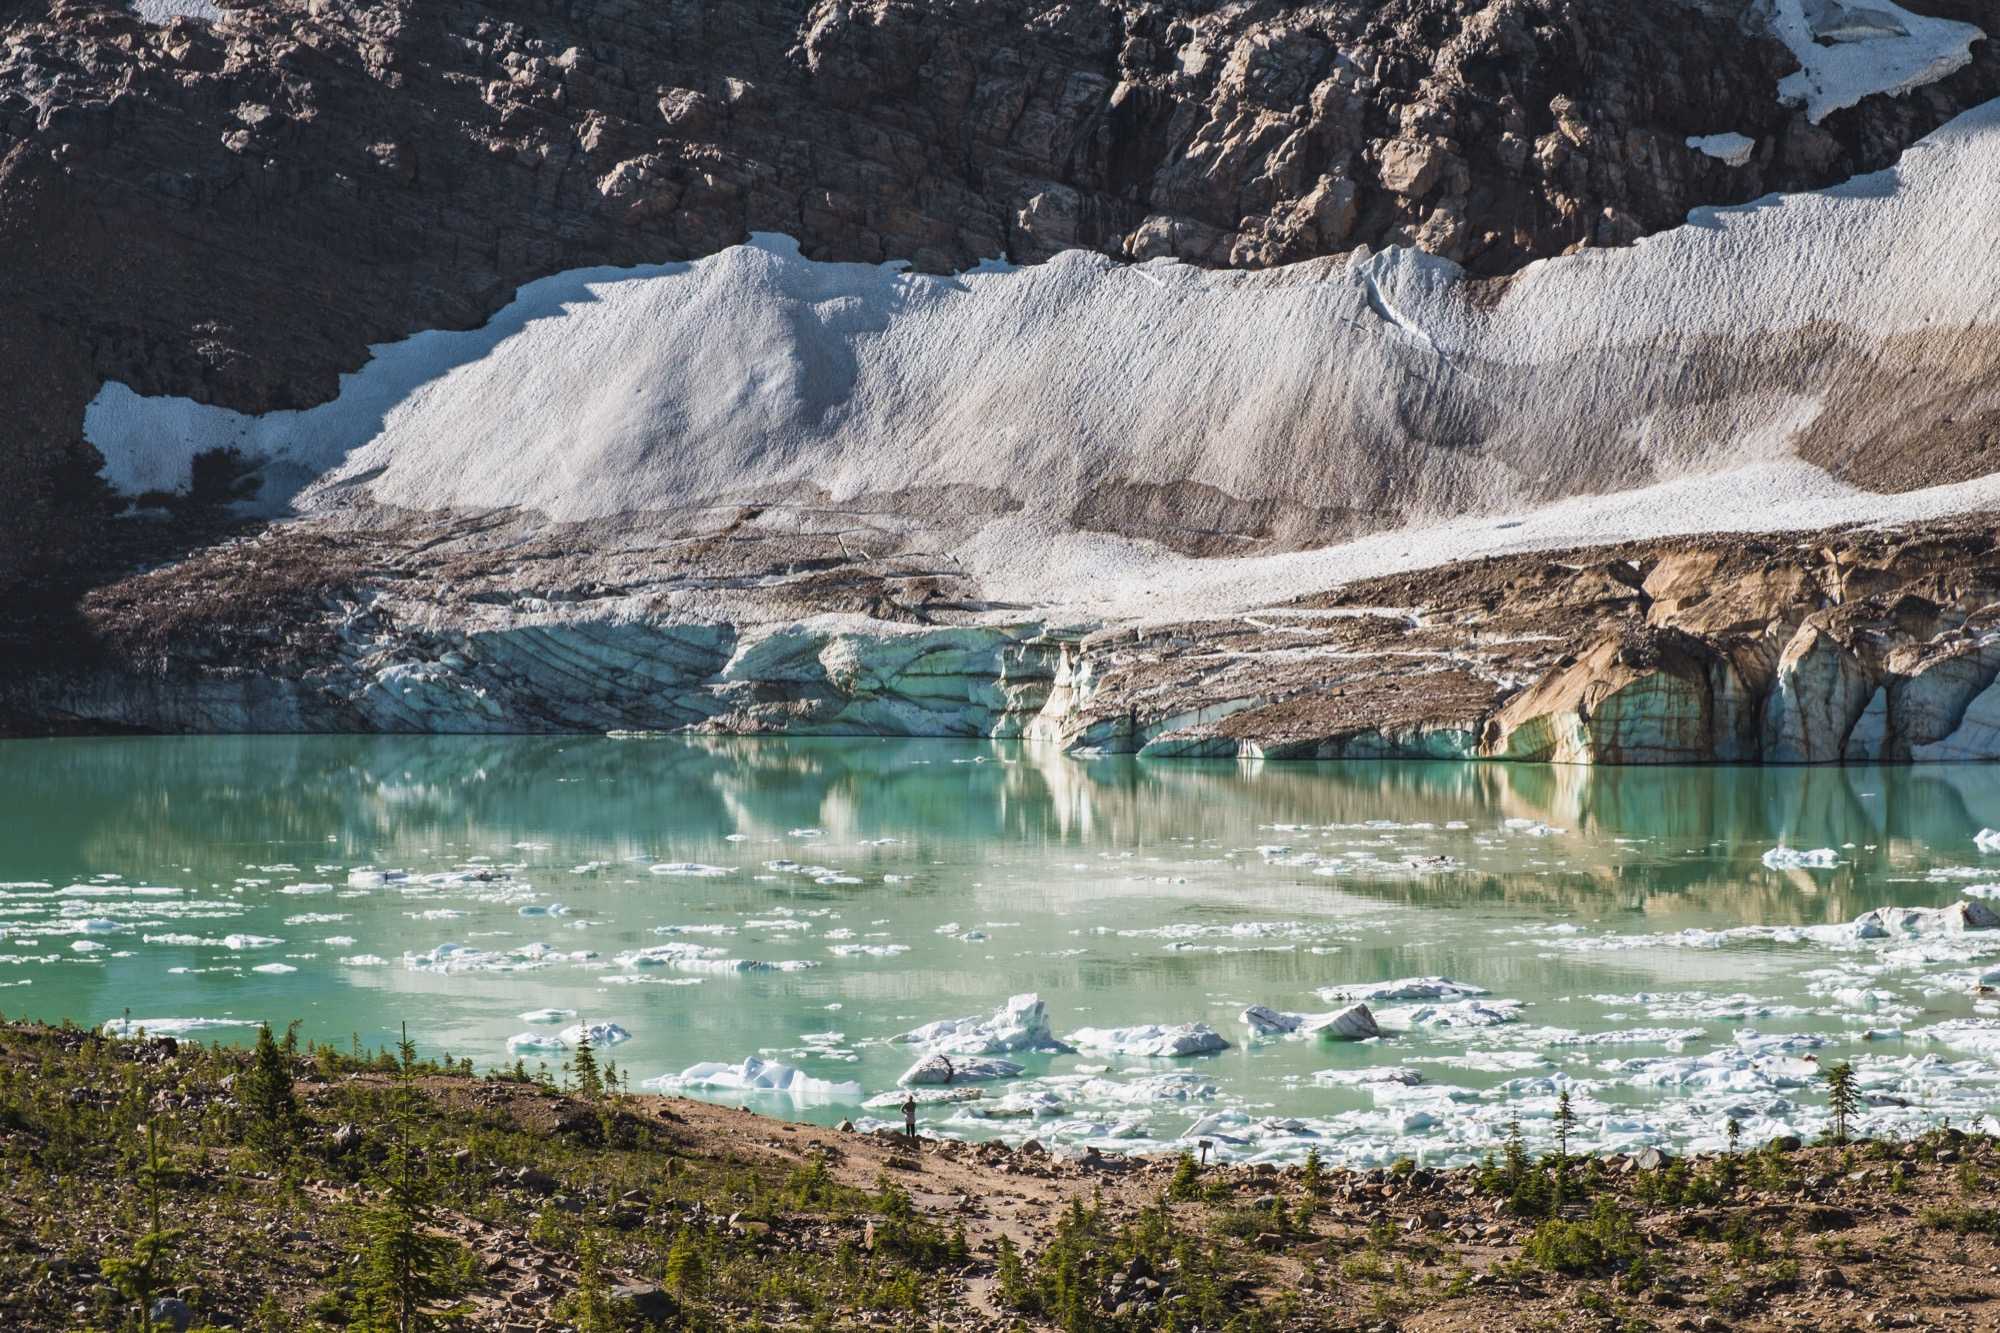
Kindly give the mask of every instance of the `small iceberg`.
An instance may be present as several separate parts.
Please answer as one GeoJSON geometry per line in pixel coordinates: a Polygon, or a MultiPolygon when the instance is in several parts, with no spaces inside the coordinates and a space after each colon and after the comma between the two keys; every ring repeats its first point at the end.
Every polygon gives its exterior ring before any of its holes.
{"type": "Polygon", "coordinates": [[[143,1033],[150,1036],[183,1035],[194,1032],[213,1029],[250,1027],[255,1025],[246,1020],[195,1017],[191,1018],[172,1018],[116,1019],[105,1022],[102,1030],[104,1035],[112,1037],[131,1037],[143,1033]]]}
{"type": "Polygon", "coordinates": [[[1302,1014],[1277,1011],[1267,1006],[1253,1005],[1242,1011],[1241,1018],[1255,1037],[1291,1036],[1320,1036],[1346,1040],[1363,1040],[1379,1036],[1380,1030],[1372,1013],[1366,1004],[1354,1004],[1338,1011],[1320,1014],[1302,1014]]]}
{"type": "Polygon", "coordinates": [[[1230,1048],[1231,1044],[1205,1023],[1194,1022],[1171,1026],[1155,1024],[1110,1029],[1085,1028],[1070,1034],[1067,1040],[1078,1049],[1095,1053],[1155,1058],[1178,1058],[1219,1052],[1230,1048]]]}
{"type": "Polygon", "coordinates": [[[1331,1002],[1343,1001],[1378,1004],[1389,1001],[1418,1001],[1461,1000],[1491,994],[1487,989],[1442,977],[1432,976],[1399,979],[1374,983],[1363,983],[1324,987],[1315,991],[1319,998],[1331,1002]]]}
{"type": "Polygon", "coordinates": [[[587,1038],[594,1047],[603,1047],[619,1044],[631,1039],[631,1033],[616,1023],[574,1024],[558,1034],[563,1042],[574,1045],[587,1038]]]}
{"type": "Polygon", "coordinates": [[[737,1065],[709,1062],[693,1065],[676,1075],[665,1075],[646,1081],[642,1086],[653,1090],[674,1092],[711,1091],[780,1095],[799,1101],[858,1101],[863,1093],[858,1081],[831,1081],[813,1077],[792,1066],[750,1055],[737,1065]]]}
{"type": "Polygon", "coordinates": [[[1838,854],[1833,848],[1823,848],[1806,851],[1787,847],[1781,845],[1764,853],[1761,858],[1762,864],[1769,869],[1824,869],[1831,868],[1838,864],[1838,854]]]}
{"type": "Polygon", "coordinates": [[[550,1025],[564,1022],[577,1016],[576,1010],[561,1008],[544,1008],[521,1013],[518,1017],[519,1021],[533,1024],[550,1025]]]}
{"type": "Polygon", "coordinates": [[[1882,939],[1952,933],[2000,928],[2000,913],[1982,899],[1964,898],[1946,907],[1933,909],[1890,907],[1872,909],[1855,920],[1851,928],[1857,939],[1882,939]]]}
{"type": "Polygon", "coordinates": [[[962,1056],[956,1059],[940,1052],[924,1056],[898,1079],[899,1085],[941,1085],[994,1080],[1017,1077],[1025,1070],[1023,1066],[1011,1061],[990,1057],[962,1056]]]}
{"type": "Polygon", "coordinates": [[[1056,1054],[1071,1053],[1072,1048],[1054,1037],[1043,1000],[1035,993],[1014,994],[988,1017],[975,1016],[935,1021],[891,1038],[896,1043],[917,1046],[929,1052],[953,1055],[989,1055],[1032,1051],[1056,1054]]]}
{"type": "Polygon", "coordinates": [[[706,878],[723,877],[735,873],[735,869],[690,862],[654,863],[648,867],[649,873],[657,875],[683,877],[699,877],[706,878]]]}

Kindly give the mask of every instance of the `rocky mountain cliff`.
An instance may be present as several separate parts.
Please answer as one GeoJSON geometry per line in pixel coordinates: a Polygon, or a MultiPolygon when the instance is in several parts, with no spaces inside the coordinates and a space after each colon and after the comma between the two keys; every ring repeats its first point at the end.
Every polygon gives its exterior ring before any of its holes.
{"type": "MultiPolygon", "coordinates": [[[[1635,682],[1625,623],[1547,627],[1569,650],[1396,683],[1416,701],[1361,740],[1339,700],[1347,631],[1299,643],[1267,686],[1207,683],[1232,615],[1329,595],[1377,566],[1341,557],[1252,571],[1240,558],[1335,550],[1352,538],[1797,458],[1819,498],[1984,478],[2000,429],[1983,247],[2000,204],[1988,174],[2000,67],[1987,0],[1848,6],[1828,0],[1323,0],[1319,3],[786,0],[448,4],[13,3],[0,5],[0,411],[0,583],[22,579],[0,704],[14,727],[497,729],[691,726],[1007,734],[1185,752],[1348,753],[1377,748],[1601,759],[1850,757],[1850,732],[1803,741],[1769,718],[1786,648],[1722,681],[1715,628],[1637,617],[1673,681],[1705,674],[1702,734],[1624,741],[1591,730],[1604,681],[1635,682]],[[796,246],[776,269],[726,257],[759,232],[796,246]],[[1832,186],[1822,203],[1710,214],[1709,208],[1832,186]],[[589,343],[579,320],[659,290],[589,343]],[[228,502],[255,493],[280,520],[268,528],[228,502]],[[963,277],[920,288],[883,263],[963,277]],[[1649,237],[1638,259],[1591,260],[1649,237]],[[502,354],[546,327],[528,360],[502,354]]],[[[1911,642],[1976,632],[1974,547],[1953,545],[1956,583],[1911,642]]],[[[1817,575],[1759,606],[1766,639],[1842,603],[1817,575]]],[[[1892,710],[1904,665],[1839,639],[1892,710]]],[[[1897,758],[1956,733],[1957,715],[1877,747],[1897,758]]],[[[1903,515],[1979,508],[1976,494],[1903,515]]]]}

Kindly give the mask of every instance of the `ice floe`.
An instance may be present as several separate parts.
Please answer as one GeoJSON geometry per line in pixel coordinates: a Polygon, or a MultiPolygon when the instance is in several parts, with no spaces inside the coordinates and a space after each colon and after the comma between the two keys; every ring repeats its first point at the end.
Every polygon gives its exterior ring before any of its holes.
{"type": "Polygon", "coordinates": [[[1119,1028],[1083,1028],[1069,1034],[1066,1040],[1079,1050],[1094,1053],[1152,1058],[1175,1058],[1214,1053],[1231,1048],[1230,1043],[1205,1023],[1194,1022],[1175,1025],[1149,1024],[1119,1028]]]}
{"type": "Polygon", "coordinates": [[[1318,988],[1316,994],[1323,1000],[1330,1002],[1344,1001],[1377,1004],[1390,1001],[1454,1000],[1485,996],[1491,993],[1487,989],[1446,978],[1433,976],[1408,978],[1372,983],[1357,983],[1318,988]]]}
{"type": "Polygon", "coordinates": [[[1367,1005],[1358,1003],[1334,1012],[1315,1014],[1281,1012],[1267,1006],[1253,1005],[1242,1011],[1240,1018],[1255,1036],[1316,1036],[1350,1040],[1363,1040],[1381,1035],[1373,1014],[1367,1005]]]}
{"type": "Polygon", "coordinates": [[[955,1057],[941,1053],[924,1055],[897,1080],[901,1084],[950,1084],[1015,1078],[1024,1072],[1024,1067],[1017,1063],[999,1058],[963,1055],[955,1057]]]}
{"type": "Polygon", "coordinates": [[[955,1055],[989,1055],[1024,1052],[1068,1053],[1072,1048],[1053,1036],[1045,1004],[1037,994],[1027,993],[1011,996],[989,1016],[938,1020],[895,1036],[893,1042],[917,1046],[928,1052],[955,1055]]]}
{"type": "Polygon", "coordinates": [[[799,1102],[858,1101],[863,1093],[859,1082],[833,1081],[813,1077],[792,1066],[750,1055],[737,1065],[709,1062],[689,1066],[678,1074],[661,1076],[645,1081],[642,1086],[655,1091],[682,1092],[709,1091],[783,1096],[799,1102]]]}
{"type": "Polygon", "coordinates": [[[250,1020],[221,1018],[185,1017],[173,1018],[114,1019],[106,1022],[102,1029],[104,1035],[116,1037],[136,1036],[142,1033],[151,1036],[178,1036],[208,1030],[255,1027],[250,1020]]]}

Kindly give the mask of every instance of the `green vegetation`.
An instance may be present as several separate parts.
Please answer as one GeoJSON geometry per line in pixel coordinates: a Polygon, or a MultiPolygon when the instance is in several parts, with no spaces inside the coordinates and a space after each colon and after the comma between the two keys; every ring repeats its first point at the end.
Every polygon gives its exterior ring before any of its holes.
{"type": "Polygon", "coordinates": [[[1002,1302],[1018,1311],[1044,1319],[1069,1333],[1091,1333],[1168,1327],[1224,1329],[1245,1332],[1268,1327],[1265,1314],[1219,1263],[1215,1247],[1177,1228],[1165,1199],[1116,1228],[1107,1222],[1102,1205],[1073,1200],[1057,1224],[1054,1238],[1030,1266],[1009,1245],[1002,1249],[998,1270],[1002,1302]]]}
{"type": "Polygon", "coordinates": [[[1851,1118],[1861,1104],[1853,1068],[1849,1062],[1842,1061],[1823,1070],[1821,1076],[1827,1087],[1828,1105],[1833,1118],[1831,1141],[1842,1146],[1849,1141],[1849,1127],[1851,1118]]]}
{"type": "Polygon", "coordinates": [[[1540,1224],[1526,1243],[1526,1257],[1533,1263],[1552,1272],[1568,1274],[1600,1273],[1638,1258],[1643,1247],[1631,1214],[1611,1199],[1600,1199],[1588,1219],[1577,1223],[1554,1218],[1540,1224]]]}

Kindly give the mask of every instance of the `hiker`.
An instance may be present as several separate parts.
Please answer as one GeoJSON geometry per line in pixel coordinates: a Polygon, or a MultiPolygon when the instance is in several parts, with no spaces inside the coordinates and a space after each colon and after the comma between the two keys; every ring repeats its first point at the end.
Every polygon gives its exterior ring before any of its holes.
{"type": "Polygon", "coordinates": [[[902,1106],[905,1122],[905,1129],[906,1137],[914,1140],[916,1136],[916,1126],[917,1104],[914,1094],[910,1092],[902,1106]]]}

